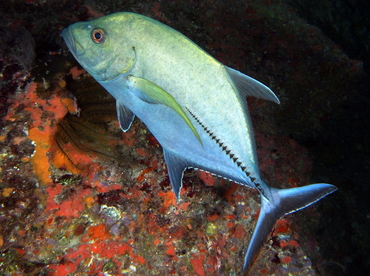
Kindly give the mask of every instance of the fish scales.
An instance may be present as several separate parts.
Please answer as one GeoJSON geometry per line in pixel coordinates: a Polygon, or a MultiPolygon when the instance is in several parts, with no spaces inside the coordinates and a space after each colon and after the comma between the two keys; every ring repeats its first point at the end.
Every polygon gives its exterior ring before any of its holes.
{"type": "MultiPolygon", "coordinates": [[[[129,38],[135,41],[142,41],[144,44],[135,44],[135,50],[137,54],[137,60],[132,74],[139,74],[157,84],[172,95],[181,105],[186,107],[205,127],[211,131],[212,136],[207,134],[202,137],[202,141],[211,140],[198,149],[194,148],[195,141],[189,138],[186,144],[184,139],[181,144],[177,143],[168,149],[188,155],[190,147],[194,152],[198,151],[203,153],[194,155],[193,163],[199,162],[199,156],[206,156],[205,161],[200,164],[209,163],[209,160],[219,159],[223,157],[230,158],[220,146],[217,154],[209,154],[216,143],[215,139],[219,139],[239,160],[253,172],[257,171],[255,165],[257,161],[255,155],[253,136],[247,112],[240,96],[236,93],[236,89],[228,76],[224,66],[208,55],[204,55],[198,46],[184,36],[179,36],[177,32],[165,25],[152,25],[150,21],[134,31],[129,38]],[[158,43],[156,38],[160,36],[166,31],[167,36],[161,38],[167,43],[158,43]],[[166,62],[165,66],[160,66],[164,59],[166,62]],[[139,40],[140,37],[145,37],[149,40],[139,40]],[[184,55],[188,58],[184,63],[184,55]]],[[[213,166],[216,171],[224,171],[224,174],[230,174],[234,169],[236,177],[240,175],[240,168],[234,163],[232,169],[229,165],[226,169],[220,168],[219,162],[213,166]]],[[[167,133],[168,125],[165,129],[152,133],[157,137],[167,133]]],[[[179,125],[173,124],[177,132],[182,132],[184,128],[179,125]]],[[[203,133],[202,125],[194,123],[199,133],[203,133]]],[[[246,185],[250,184],[235,178],[229,177],[246,185]]],[[[259,177],[258,173],[253,173],[255,178],[259,177]]]]}

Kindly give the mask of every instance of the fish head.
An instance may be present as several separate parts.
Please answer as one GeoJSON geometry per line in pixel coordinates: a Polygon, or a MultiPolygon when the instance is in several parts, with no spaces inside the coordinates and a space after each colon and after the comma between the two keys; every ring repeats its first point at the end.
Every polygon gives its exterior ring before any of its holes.
{"type": "Polygon", "coordinates": [[[69,26],[62,31],[62,36],[69,49],[78,62],[98,81],[108,81],[120,75],[129,73],[135,62],[135,48],[128,39],[130,32],[130,25],[131,20],[129,14],[125,13],[117,13],[88,21],[75,23],[69,26]]]}

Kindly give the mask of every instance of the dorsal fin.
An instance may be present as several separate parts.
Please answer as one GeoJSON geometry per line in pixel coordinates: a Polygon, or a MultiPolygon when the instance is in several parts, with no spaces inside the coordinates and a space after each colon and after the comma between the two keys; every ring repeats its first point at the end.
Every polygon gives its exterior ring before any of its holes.
{"type": "Polygon", "coordinates": [[[270,88],[258,81],[240,72],[229,67],[225,66],[226,70],[242,97],[245,98],[248,96],[252,96],[263,99],[268,100],[275,102],[279,104],[280,102],[278,98],[270,88]]]}

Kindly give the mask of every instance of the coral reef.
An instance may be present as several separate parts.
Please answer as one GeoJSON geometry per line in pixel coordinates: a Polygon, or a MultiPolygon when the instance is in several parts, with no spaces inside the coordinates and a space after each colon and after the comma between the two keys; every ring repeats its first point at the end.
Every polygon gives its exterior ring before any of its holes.
{"type": "Polygon", "coordinates": [[[325,36],[320,29],[307,23],[287,1],[172,1],[168,0],[120,1],[69,0],[63,1],[18,0],[5,2],[0,6],[2,43],[0,49],[0,275],[239,275],[243,262],[243,256],[259,211],[259,201],[257,192],[201,171],[189,170],[185,172],[181,200],[177,203],[172,192],[159,143],[137,118],[128,133],[122,133],[115,118],[115,103],[76,63],[67,51],[60,37],[61,30],[72,23],[123,10],[141,13],[170,25],[185,34],[222,62],[263,82],[274,90],[282,102],[280,106],[257,99],[249,99],[261,169],[266,181],[274,187],[291,187],[316,182],[329,182],[338,186],[340,191],[319,204],[279,220],[251,271],[252,275],[368,275],[370,270],[367,253],[370,208],[367,200],[369,161],[368,74],[362,67],[362,61],[350,59],[337,44],[325,36]]]}

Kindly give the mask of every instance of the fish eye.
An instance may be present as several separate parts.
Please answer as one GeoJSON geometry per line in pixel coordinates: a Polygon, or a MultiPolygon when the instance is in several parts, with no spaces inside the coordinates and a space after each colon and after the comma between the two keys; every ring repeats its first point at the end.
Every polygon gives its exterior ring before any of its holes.
{"type": "Polygon", "coordinates": [[[105,40],[105,34],[104,30],[97,28],[93,30],[92,29],[91,36],[92,40],[96,43],[99,44],[103,43],[105,40]]]}

